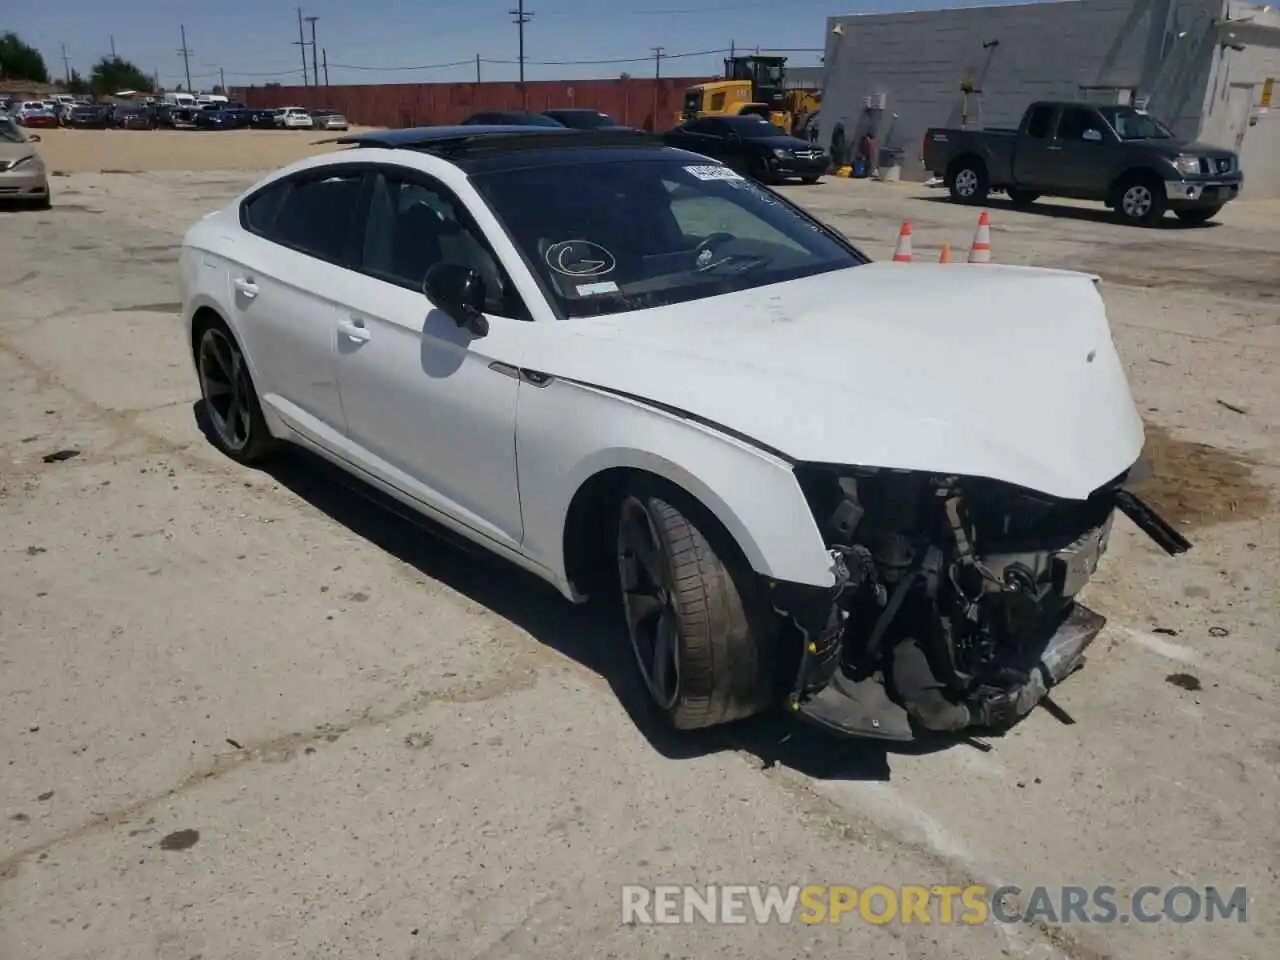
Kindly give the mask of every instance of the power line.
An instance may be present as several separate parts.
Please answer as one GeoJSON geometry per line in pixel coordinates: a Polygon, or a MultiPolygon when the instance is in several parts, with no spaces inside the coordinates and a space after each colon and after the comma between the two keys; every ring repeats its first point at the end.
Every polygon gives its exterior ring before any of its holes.
{"type": "Polygon", "coordinates": [[[661,75],[661,71],[660,64],[665,55],[663,46],[656,46],[651,48],[652,49],[655,68],[655,79],[660,79],[661,75]]]}

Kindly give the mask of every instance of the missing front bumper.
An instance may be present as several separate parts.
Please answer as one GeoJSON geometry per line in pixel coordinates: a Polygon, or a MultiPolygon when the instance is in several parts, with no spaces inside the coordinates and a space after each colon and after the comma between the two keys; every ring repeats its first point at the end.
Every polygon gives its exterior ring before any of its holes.
{"type": "MultiPolygon", "coordinates": [[[[797,715],[805,721],[841,736],[882,739],[906,742],[937,735],[917,728],[902,705],[891,698],[882,680],[877,675],[856,682],[838,669],[833,678],[820,692],[799,705],[797,715]]],[[[1027,680],[1014,693],[1017,719],[1021,719],[1043,701],[1047,693],[1082,666],[1086,650],[1105,626],[1106,618],[1077,602],[1049,638],[1027,671],[1027,680]]]]}

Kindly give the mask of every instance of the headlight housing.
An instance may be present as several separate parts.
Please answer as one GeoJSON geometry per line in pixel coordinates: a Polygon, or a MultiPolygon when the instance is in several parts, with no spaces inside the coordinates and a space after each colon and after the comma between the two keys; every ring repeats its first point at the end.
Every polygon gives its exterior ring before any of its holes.
{"type": "Polygon", "coordinates": [[[791,155],[791,151],[783,148],[775,148],[773,151],[774,156],[780,159],[788,159],[791,155]]]}
{"type": "Polygon", "coordinates": [[[1193,156],[1187,156],[1181,155],[1173,158],[1173,165],[1178,172],[1184,174],[1199,174],[1201,169],[1200,158],[1193,156]]]}

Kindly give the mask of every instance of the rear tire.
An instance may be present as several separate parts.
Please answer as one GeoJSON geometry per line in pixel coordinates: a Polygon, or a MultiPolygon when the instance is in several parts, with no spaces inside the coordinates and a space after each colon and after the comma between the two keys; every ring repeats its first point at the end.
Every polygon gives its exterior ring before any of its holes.
{"type": "Polygon", "coordinates": [[[775,626],[752,571],[726,531],[697,502],[673,486],[652,478],[633,483],[623,495],[618,516],[617,555],[624,612],[636,662],[653,704],[668,723],[680,730],[700,729],[758,714],[774,700],[775,626]]]}
{"type": "Polygon", "coordinates": [[[1166,200],[1162,184],[1155,176],[1139,175],[1127,178],[1117,186],[1115,194],[1116,201],[1115,208],[1122,221],[1133,225],[1154,226],[1162,219],[1166,208],[1166,200]]]}
{"type": "Polygon", "coordinates": [[[233,460],[246,465],[260,463],[278,450],[279,442],[270,433],[244,356],[230,329],[219,319],[205,322],[194,338],[194,354],[201,387],[201,413],[208,427],[209,438],[220,451],[233,460]]]}
{"type": "Polygon", "coordinates": [[[953,163],[946,176],[946,183],[953,201],[965,204],[977,204],[985,202],[990,192],[990,180],[985,166],[978,158],[966,158],[953,163]]]}
{"type": "Polygon", "coordinates": [[[1189,224],[1203,224],[1214,218],[1221,211],[1222,206],[1215,207],[1175,210],[1175,216],[1182,222],[1189,224]]]}

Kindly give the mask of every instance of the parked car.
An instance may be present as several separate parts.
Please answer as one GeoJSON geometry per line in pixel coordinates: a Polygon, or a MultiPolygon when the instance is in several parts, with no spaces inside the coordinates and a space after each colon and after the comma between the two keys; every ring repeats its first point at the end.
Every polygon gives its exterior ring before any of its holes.
{"type": "Polygon", "coordinates": [[[41,101],[27,101],[20,106],[15,116],[18,123],[25,127],[40,128],[57,128],[59,124],[55,111],[41,101]]]}
{"type": "Polygon", "coordinates": [[[559,108],[543,111],[542,115],[549,118],[566,127],[578,129],[603,130],[621,130],[634,129],[617,123],[615,119],[603,112],[586,108],[559,108]]]}
{"type": "Polygon", "coordinates": [[[122,129],[154,129],[158,124],[158,112],[165,108],[147,104],[132,104],[119,107],[115,110],[113,117],[114,125],[122,129]]]}
{"type": "Polygon", "coordinates": [[[28,136],[10,117],[0,117],[0,203],[13,203],[26,204],[46,209],[52,204],[47,171],[42,160],[34,146],[40,139],[38,135],[28,136]]]}
{"type": "Polygon", "coordinates": [[[64,125],[71,128],[92,129],[105,129],[113,125],[113,118],[114,108],[108,104],[78,104],[70,108],[64,120],[64,125]]]}
{"type": "Polygon", "coordinates": [[[1144,445],[1143,427],[1112,340],[1096,276],[1029,267],[874,264],[840,234],[783,197],[715,160],[637,134],[467,126],[352,134],[337,140],[357,148],[313,156],[277,171],[188,229],[179,263],[183,318],[211,441],[236,462],[261,463],[287,439],[306,447],[456,535],[544,579],[574,602],[596,591],[617,591],[638,668],[657,710],[679,729],[710,726],[779,705],[838,733],[908,739],[924,731],[1008,728],[1078,666],[1105,619],[1076,602],[1105,548],[1116,508],[1172,553],[1190,546],[1124,487],[1144,445]]]}
{"type": "Polygon", "coordinates": [[[253,129],[276,129],[280,126],[276,123],[276,119],[277,110],[273,109],[252,109],[248,111],[247,118],[247,126],[253,129]]]}
{"type": "Polygon", "coordinates": [[[1226,203],[1238,196],[1244,182],[1238,156],[1234,151],[1179,140],[1164,124],[1143,111],[1125,105],[1041,101],[1029,105],[1017,129],[988,128],[983,130],[930,128],[925,135],[923,150],[925,168],[944,179],[956,203],[983,203],[991,190],[1004,190],[1016,206],[1028,206],[1041,196],[1059,196],[1105,203],[1125,222],[1154,226],[1169,209],[1182,221],[1200,224],[1215,217],[1226,203]]]}
{"type": "Polygon", "coordinates": [[[472,115],[462,121],[462,125],[563,127],[565,126],[547,115],[517,111],[484,111],[472,115]]]}
{"type": "Polygon", "coordinates": [[[792,136],[762,117],[754,115],[699,118],[676,127],[662,135],[668,145],[692,151],[721,161],[739,171],[765,183],[777,182],[789,178],[798,178],[807,183],[815,183],[830,167],[829,157],[821,148],[807,140],[792,136]]]}
{"type": "Polygon", "coordinates": [[[345,131],[349,129],[349,124],[346,118],[336,111],[323,109],[309,111],[314,129],[321,130],[330,130],[345,131]]]}
{"type": "Polygon", "coordinates": [[[275,117],[276,126],[286,129],[311,129],[313,125],[311,116],[305,109],[298,107],[286,107],[278,111],[275,117]]]}
{"type": "Polygon", "coordinates": [[[219,130],[232,129],[237,125],[235,114],[216,105],[210,105],[196,111],[193,116],[194,124],[197,129],[208,130],[219,130]]]}

